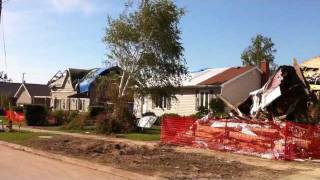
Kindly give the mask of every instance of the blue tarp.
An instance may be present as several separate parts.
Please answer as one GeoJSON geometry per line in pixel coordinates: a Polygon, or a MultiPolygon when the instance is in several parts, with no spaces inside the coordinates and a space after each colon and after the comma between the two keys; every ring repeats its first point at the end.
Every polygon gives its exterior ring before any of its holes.
{"type": "Polygon", "coordinates": [[[96,68],[92,70],[83,78],[83,79],[79,84],[79,89],[80,93],[88,92],[89,90],[89,86],[90,88],[91,83],[93,83],[96,78],[97,78],[106,71],[109,69],[107,68],[96,68]]]}

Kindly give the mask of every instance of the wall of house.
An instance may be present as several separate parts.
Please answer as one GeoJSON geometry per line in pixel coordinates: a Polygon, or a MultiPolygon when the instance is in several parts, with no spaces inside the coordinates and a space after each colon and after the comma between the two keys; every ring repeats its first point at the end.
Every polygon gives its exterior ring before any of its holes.
{"type": "Polygon", "coordinates": [[[249,95],[249,93],[260,88],[261,88],[261,72],[256,69],[253,70],[248,72],[240,76],[236,79],[231,80],[222,85],[222,90],[221,94],[230,101],[233,105],[237,105],[245,100],[249,95]]]}
{"type": "Polygon", "coordinates": [[[54,83],[59,84],[63,84],[62,88],[55,88],[51,89],[51,98],[50,107],[53,107],[54,110],[70,110],[69,101],[68,95],[69,96],[73,95],[77,93],[74,89],[72,85],[70,77],[68,75],[64,77],[63,77],[56,82],[54,83]]]}
{"type": "Polygon", "coordinates": [[[43,105],[47,107],[51,106],[50,105],[50,98],[40,97],[42,98],[38,97],[37,98],[33,98],[33,104],[38,104],[43,105]]]}
{"type": "MultiPolygon", "coordinates": [[[[144,96],[144,100],[140,100],[142,99],[136,97],[134,103],[134,109],[135,115],[140,118],[142,114],[148,112],[152,112],[159,116],[163,115],[165,113],[176,113],[180,115],[184,115],[185,116],[194,114],[197,112],[196,101],[196,93],[202,89],[183,89],[181,94],[176,94],[176,99],[171,99],[171,107],[169,108],[162,108],[154,107],[153,102],[151,96],[145,97],[144,96]]],[[[213,93],[218,93],[220,92],[220,88],[216,88],[218,89],[213,90],[212,89],[213,93]]],[[[208,88],[207,88],[203,90],[208,90],[208,88]]]]}
{"type": "Polygon", "coordinates": [[[88,98],[70,98],[69,100],[70,106],[70,110],[75,110],[83,112],[87,112],[90,104],[90,99],[88,98]]]}
{"type": "Polygon", "coordinates": [[[16,102],[17,105],[30,104],[32,103],[32,99],[31,97],[25,89],[23,88],[21,91],[20,97],[19,95],[16,102]]]}

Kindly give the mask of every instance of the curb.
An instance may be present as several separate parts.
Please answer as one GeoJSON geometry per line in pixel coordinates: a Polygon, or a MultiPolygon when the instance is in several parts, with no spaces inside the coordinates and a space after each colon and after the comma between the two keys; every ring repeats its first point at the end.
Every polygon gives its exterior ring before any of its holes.
{"type": "Polygon", "coordinates": [[[24,146],[16,144],[0,141],[0,145],[2,145],[13,149],[22,151],[34,154],[43,157],[68,163],[74,165],[94,170],[110,174],[131,180],[141,180],[139,179],[148,180],[160,180],[163,178],[157,177],[144,175],[119,169],[108,166],[106,166],[84,160],[74,158],[56,154],[50,153],[44,151],[38,150],[24,146]]]}

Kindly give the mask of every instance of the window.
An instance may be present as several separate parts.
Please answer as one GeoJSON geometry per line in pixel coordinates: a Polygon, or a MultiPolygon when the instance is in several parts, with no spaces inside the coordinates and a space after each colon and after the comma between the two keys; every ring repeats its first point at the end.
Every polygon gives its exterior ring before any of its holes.
{"type": "Polygon", "coordinates": [[[79,99],[78,102],[78,110],[82,110],[83,108],[82,100],[79,99]]]}
{"type": "Polygon", "coordinates": [[[153,107],[156,108],[165,108],[170,109],[171,107],[171,99],[170,97],[160,96],[158,97],[153,98],[153,107]]]}
{"type": "Polygon", "coordinates": [[[66,108],[66,104],[64,99],[60,101],[62,101],[62,109],[65,110],[66,108]]]}
{"type": "Polygon", "coordinates": [[[196,109],[198,109],[200,107],[205,107],[209,108],[211,99],[214,98],[213,91],[205,90],[201,90],[203,91],[197,91],[196,94],[196,109]]]}

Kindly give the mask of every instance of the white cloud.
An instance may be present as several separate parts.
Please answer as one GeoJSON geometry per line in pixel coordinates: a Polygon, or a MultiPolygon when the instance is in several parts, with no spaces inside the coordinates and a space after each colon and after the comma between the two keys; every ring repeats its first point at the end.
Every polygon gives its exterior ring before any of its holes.
{"type": "Polygon", "coordinates": [[[66,12],[81,11],[87,14],[89,14],[95,11],[96,8],[92,2],[92,0],[91,1],[89,0],[50,0],[53,6],[60,12],[66,12]]]}

